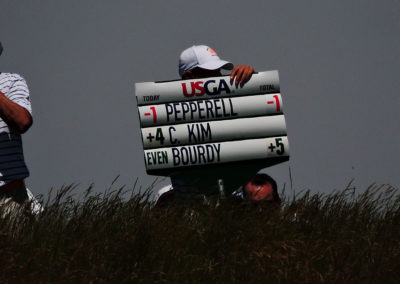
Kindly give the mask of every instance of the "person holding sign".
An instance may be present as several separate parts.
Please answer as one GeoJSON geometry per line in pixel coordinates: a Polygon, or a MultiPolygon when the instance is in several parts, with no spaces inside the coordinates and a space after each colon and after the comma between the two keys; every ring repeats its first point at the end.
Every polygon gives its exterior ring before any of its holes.
{"type": "Polygon", "coordinates": [[[234,67],[232,63],[219,58],[215,51],[209,47],[204,45],[195,45],[183,51],[180,56],[179,61],[179,73],[182,79],[198,79],[219,76],[221,76],[221,69],[232,70],[230,77],[231,77],[231,84],[234,80],[236,86],[245,84],[251,77],[255,70],[251,66],[241,65],[234,67]]]}
{"type": "MultiPolygon", "coordinates": [[[[222,165],[200,169],[185,169],[176,174],[171,175],[171,181],[174,192],[175,200],[182,200],[189,201],[200,197],[200,199],[205,195],[219,194],[218,183],[220,186],[222,181],[225,192],[229,195],[240,187],[246,184],[262,167],[256,164],[242,163],[235,165],[222,165]]],[[[200,79],[218,76],[221,76],[221,69],[228,70],[232,70],[230,76],[230,83],[242,87],[252,76],[254,70],[251,66],[241,65],[235,67],[231,62],[220,59],[215,51],[209,47],[204,45],[195,45],[181,52],[179,60],[179,73],[182,79],[200,79]]]]}

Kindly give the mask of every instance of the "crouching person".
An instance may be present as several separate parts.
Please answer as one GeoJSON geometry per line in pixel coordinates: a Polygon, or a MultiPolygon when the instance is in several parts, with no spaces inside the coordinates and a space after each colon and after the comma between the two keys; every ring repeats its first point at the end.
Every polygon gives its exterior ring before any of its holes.
{"type": "MultiPolygon", "coordinates": [[[[246,201],[252,204],[257,205],[265,204],[267,203],[276,209],[280,208],[281,200],[278,193],[276,181],[273,178],[266,174],[256,174],[244,185],[232,193],[232,198],[242,201],[246,201]]],[[[174,199],[174,192],[173,187],[170,185],[159,190],[157,194],[156,208],[164,208],[173,203],[174,199]]]]}
{"type": "Polygon", "coordinates": [[[278,188],[276,182],[273,178],[266,174],[257,174],[249,180],[245,185],[241,187],[237,190],[232,193],[232,197],[237,200],[251,208],[255,208],[260,212],[266,210],[271,213],[276,213],[280,212],[281,204],[281,200],[278,193],[278,188]]]}
{"type": "Polygon", "coordinates": [[[245,200],[253,204],[267,203],[271,205],[275,208],[280,208],[281,200],[278,193],[276,181],[273,178],[266,174],[257,174],[249,180],[248,183],[232,193],[232,196],[236,199],[241,200],[245,200]]]}

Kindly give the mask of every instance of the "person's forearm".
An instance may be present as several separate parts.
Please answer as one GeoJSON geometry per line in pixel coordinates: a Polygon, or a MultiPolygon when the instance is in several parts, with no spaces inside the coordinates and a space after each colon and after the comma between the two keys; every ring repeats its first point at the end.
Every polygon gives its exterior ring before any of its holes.
{"type": "Polygon", "coordinates": [[[30,114],[26,109],[15,103],[9,99],[0,91],[0,117],[6,122],[8,126],[16,130],[20,133],[26,132],[32,124],[32,118],[30,114]]]}

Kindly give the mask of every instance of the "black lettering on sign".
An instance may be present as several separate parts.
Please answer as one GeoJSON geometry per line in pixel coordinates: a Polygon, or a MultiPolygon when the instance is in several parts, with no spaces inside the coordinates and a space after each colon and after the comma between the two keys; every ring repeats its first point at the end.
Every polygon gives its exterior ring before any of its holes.
{"type": "Polygon", "coordinates": [[[177,143],[177,139],[172,139],[172,131],[176,132],[174,131],[176,131],[175,127],[171,126],[169,128],[169,132],[170,142],[172,145],[177,143]]]}
{"type": "Polygon", "coordinates": [[[206,163],[205,152],[205,148],[201,146],[198,146],[197,149],[197,151],[199,159],[198,159],[200,164],[202,163],[206,163]]]}
{"type": "Polygon", "coordinates": [[[231,114],[231,116],[236,116],[239,114],[235,112],[234,111],[231,99],[229,99],[231,114]]]}
{"type": "Polygon", "coordinates": [[[197,111],[198,107],[197,109],[197,104],[194,102],[189,102],[191,113],[191,119],[195,118],[194,117],[194,113],[197,111]]]}
{"type": "Polygon", "coordinates": [[[180,163],[179,149],[177,148],[172,148],[173,164],[174,166],[178,166],[180,163]]]}
{"type": "Polygon", "coordinates": [[[188,132],[189,142],[190,144],[192,141],[197,142],[197,138],[194,132],[194,126],[196,125],[192,124],[191,124],[187,125],[188,132]]]}
{"type": "Polygon", "coordinates": [[[260,87],[260,91],[265,92],[269,91],[273,91],[275,88],[273,84],[268,84],[266,85],[261,85],[260,87]]]}
{"type": "Polygon", "coordinates": [[[178,115],[181,111],[176,107],[179,106],[180,103],[173,103],[174,107],[175,115],[175,119],[176,121],[180,121],[181,119],[181,117],[180,119],[178,115]]]}
{"type": "Polygon", "coordinates": [[[206,127],[202,124],[200,124],[201,132],[202,142],[211,141],[212,139],[211,128],[209,123],[206,123],[207,126],[206,127]]]}
{"type": "Polygon", "coordinates": [[[156,95],[152,96],[143,96],[144,101],[148,102],[157,101],[158,101],[160,96],[159,95],[156,95]]]}
{"type": "MultiPolygon", "coordinates": [[[[211,120],[216,118],[237,116],[239,114],[234,111],[233,103],[231,99],[212,99],[208,100],[201,100],[193,102],[187,102],[165,103],[165,109],[167,117],[167,122],[174,121],[179,121],[192,120],[196,117],[202,120],[211,120]]],[[[155,124],[157,120],[156,115],[155,108],[153,112],[153,118],[155,124]]]]}
{"type": "Polygon", "coordinates": [[[182,110],[183,120],[186,120],[186,115],[189,111],[189,104],[185,102],[183,102],[181,103],[182,107],[182,110]]]}
{"type": "Polygon", "coordinates": [[[212,136],[210,124],[206,122],[206,126],[203,124],[191,124],[187,125],[189,143],[200,142],[207,142],[212,140],[212,136]]]}
{"type": "Polygon", "coordinates": [[[186,146],[178,148],[172,148],[173,164],[174,166],[206,164],[211,163],[220,162],[220,144],[209,144],[207,145],[200,145],[186,146]]]}
{"type": "Polygon", "coordinates": [[[284,154],[284,144],[280,141],[282,141],[282,138],[276,138],[275,141],[278,148],[279,146],[279,149],[277,149],[277,154],[280,155],[284,154]]]}
{"type": "Polygon", "coordinates": [[[275,150],[278,155],[283,155],[285,151],[284,146],[284,144],[282,142],[282,138],[275,138],[275,145],[272,143],[269,144],[268,148],[272,154],[273,152],[274,154],[275,150]]]}
{"type": "Polygon", "coordinates": [[[189,162],[188,149],[185,147],[183,147],[179,150],[181,150],[181,162],[183,165],[187,165],[189,162]]]}
{"type": "Polygon", "coordinates": [[[156,132],[156,136],[155,140],[160,142],[160,145],[163,145],[164,143],[165,138],[164,137],[162,132],[162,128],[157,128],[156,132]]]}
{"type": "Polygon", "coordinates": [[[174,112],[173,113],[173,108],[171,104],[168,103],[166,104],[165,105],[167,116],[167,120],[169,123],[170,119],[170,114],[171,116],[174,112]]]}
{"type": "Polygon", "coordinates": [[[221,108],[223,107],[219,106],[220,100],[214,100],[215,112],[215,116],[218,118],[223,116],[224,115],[220,114],[219,110],[223,109],[221,108]]]}
{"type": "Polygon", "coordinates": [[[203,101],[199,101],[197,102],[198,106],[199,116],[200,119],[204,119],[205,118],[202,114],[202,113],[205,109],[201,107],[201,104],[205,102],[203,101]]]}
{"type": "Polygon", "coordinates": [[[212,118],[214,117],[213,110],[213,105],[211,101],[207,100],[205,102],[207,113],[207,118],[212,118]]]}

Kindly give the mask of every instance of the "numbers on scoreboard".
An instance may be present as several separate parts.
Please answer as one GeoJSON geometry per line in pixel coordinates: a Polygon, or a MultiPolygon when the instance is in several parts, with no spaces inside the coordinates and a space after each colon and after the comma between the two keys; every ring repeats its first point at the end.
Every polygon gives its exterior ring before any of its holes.
{"type": "Polygon", "coordinates": [[[151,113],[149,112],[144,113],[144,116],[152,116],[153,118],[153,123],[157,123],[157,115],[156,110],[154,106],[152,106],[151,108],[150,106],[151,113]]]}
{"type": "Polygon", "coordinates": [[[161,128],[157,128],[156,135],[156,141],[159,141],[162,146],[164,143],[164,141],[165,139],[161,128]]]}
{"type": "Polygon", "coordinates": [[[279,113],[280,111],[280,105],[279,96],[277,95],[273,95],[274,100],[275,98],[275,102],[272,100],[268,101],[267,104],[274,104],[274,103],[276,104],[276,108],[279,113]]]}
{"type": "Polygon", "coordinates": [[[273,152],[274,154],[275,150],[278,155],[283,155],[285,151],[284,146],[284,144],[282,142],[282,138],[275,138],[275,145],[271,142],[268,148],[272,154],[273,152]]]}
{"type": "Polygon", "coordinates": [[[152,140],[159,141],[160,145],[163,145],[165,139],[162,130],[162,128],[157,128],[156,130],[155,137],[150,131],[146,139],[151,143],[154,141],[152,140]]]}

